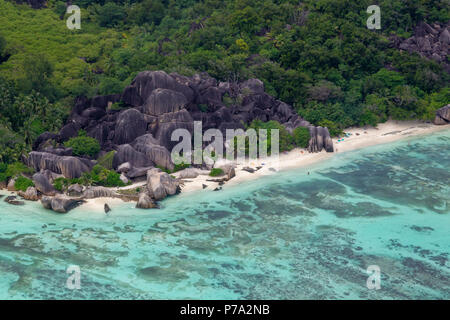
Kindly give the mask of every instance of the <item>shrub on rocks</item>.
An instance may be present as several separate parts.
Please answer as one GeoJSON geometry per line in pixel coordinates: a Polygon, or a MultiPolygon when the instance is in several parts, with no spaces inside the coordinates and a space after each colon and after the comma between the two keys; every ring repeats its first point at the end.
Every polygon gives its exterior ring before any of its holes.
{"type": "Polygon", "coordinates": [[[100,149],[100,145],[98,141],[94,138],[86,136],[86,133],[82,130],[80,130],[77,137],[70,139],[66,142],[64,144],[66,148],[72,148],[73,155],[78,156],[86,156],[95,157],[99,153],[100,149]]]}
{"type": "Polygon", "coordinates": [[[34,187],[34,184],[32,180],[22,176],[19,176],[15,181],[14,188],[18,191],[24,191],[24,192],[30,187],[34,187]]]}

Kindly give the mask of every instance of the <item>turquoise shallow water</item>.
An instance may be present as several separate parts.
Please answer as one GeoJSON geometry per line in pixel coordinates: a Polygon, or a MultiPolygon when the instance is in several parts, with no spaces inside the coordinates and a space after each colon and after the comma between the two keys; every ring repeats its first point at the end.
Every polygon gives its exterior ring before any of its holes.
{"type": "Polygon", "coordinates": [[[106,299],[236,299],[450,299],[450,170],[450,129],[440,133],[338,155],[326,163],[307,168],[284,172],[217,192],[203,192],[172,197],[163,202],[161,210],[141,211],[127,203],[113,209],[110,216],[77,208],[65,216],[43,210],[39,203],[29,203],[24,207],[12,207],[0,200],[0,299],[45,299],[49,298],[106,299]],[[65,287],[67,277],[66,270],[69,265],[78,265],[81,270],[81,290],[71,290],[65,287]],[[379,265],[381,272],[381,290],[369,290],[366,286],[368,265],[379,265]]]}

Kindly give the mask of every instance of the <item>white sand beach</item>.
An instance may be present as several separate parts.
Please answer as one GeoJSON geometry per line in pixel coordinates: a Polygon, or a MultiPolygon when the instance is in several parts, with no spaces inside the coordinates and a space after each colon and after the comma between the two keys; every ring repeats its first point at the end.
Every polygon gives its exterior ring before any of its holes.
{"type": "MultiPolygon", "coordinates": [[[[324,151],[317,153],[310,153],[305,149],[295,149],[289,152],[281,153],[278,159],[271,158],[259,159],[236,164],[236,176],[224,184],[228,187],[263,176],[274,174],[278,171],[308,166],[323,161],[330,161],[336,154],[359,149],[375,145],[388,143],[404,139],[408,137],[428,134],[442,130],[449,130],[450,126],[439,126],[421,121],[389,121],[385,123],[379,124],[377,128],[372,127],[362,128],[349,128],[343,131],[351,135],[342,139],[335,138],[333,140],[335,153],[328,153],[324,151]],[[253,173],[241,170],[245,167],[255,168],[262,167],[253,173]]],[[[220,187],[218,182],[206,181],[217,179],[206,175],[201,175],[196,178],[184,180],[181,192],[185,193],[202,190],[211,190],[220,187]],[[203,185],[208,186],[203,189],[203,185]]],[[[98,198],[94,199],[89,199],[82,207],[91,211],[102,212],[106,202],[112,208],[118,205],[124,204],[122,200],[115,198],[98,198]]],[[[146,184],[144,181],[126,187],[125,189],[140,187],[146,184]]]]}
{"type": "MultiPolygon", "coordinates": [[[[225,184],[228,186],[238,184],[248,180],[275,173],[274,168],[276,171],[302,167],[327,160],[331,160],[335,154],[359,149],[375,145],[388,143],[396,141],[412,136],[429,134],[437,131],[450,129],[450,126],[439,126],[421,121],[391,121],[385,123],[379,124],[377,128],[372,127],[364,128],[349,128],[343,131],[352,135],[343,139],[333,138],[334,153],[328,153],[324,151],[317,153],[310,153],[305,149],[295,149],[289,152],[281,153],[278,160],[270,158],[254,160],[244,164],[237,164],[235,171],[237,175],[225,184]],[[241,170],[247,166],[252,168],[263,167],[253,173],[241,170]]],[[[215,182],[208,182],[214,178],[207,176],[199,176],[186,182],[182,189],[182,193],[195,191],[203,189],[203,184],[207,185],[209,190],[217,188],[219,185],[215,182]]]]}

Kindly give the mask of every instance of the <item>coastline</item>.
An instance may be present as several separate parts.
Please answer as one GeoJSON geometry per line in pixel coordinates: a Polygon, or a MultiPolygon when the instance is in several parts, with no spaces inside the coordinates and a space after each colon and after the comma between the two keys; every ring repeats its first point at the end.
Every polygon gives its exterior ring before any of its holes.
{"type": "MultiPolygon", "coordinates": [[[[225,186],[232,186],[240,183],[276,173],[271,168],[281,171],[297,168],[307,167],[322,161],[331,160],[336,154],[360,149],[377,145],[395,142],[409,137],[425,135],[444,130],[449,129],[450,126],[443,125],[439,126],[421,121],[396,121],[390,120],[384,123],[378,124],[377,128],[372,127],[364,129],[365,128],[352,127],[344,130],[345,133],[350,133],[350,137],[345,137],[343,141],[338,138],[333,138],[334,152],[330,153],[323,151],[316,153],[308,153],[306,149],[296,148],[288,152],[279,154],[279,161],[270,158],[253,160],[248,163],[238,163],[235,170],[236,176],[227,182],[225,186]],[[247,166],[254,168],[261,166],[262,168],[252,173],[241,170],[247,166]]],[[[204,184],[209,186],[204,190],[213,190],[219,186],[219,183],[205,181],[212,178],[208,176],[199,176],[186,182],[181,192],[186,193],[202,190],[204,184]]]]}
{"type": "MultiPolygon", "coordinates": [[[[390,120],[385,123],[381,123],[377,127],[361,128],[356,127],[345,129],[344,132],[352,135],[342,138],[333,138],[334,152],[330,153],[323,151],[316,153],[310,153],[305,149],[296,148],[288,152],[284,152],[280,154],[278,159],[269,157],[261,159],[248,160],[236,163],[235,176],[220,187],[219,182],[206,181],[217,179],[206,175],[200,175],[196,178],[182,180],[181,194],[185,195],[192,192],[211,191],[217,188],[234,186],[244,182],[254,180],[266,176],[275,174],[280,171],[298,168],[305,168],[323,161],[329,161],[337,154],[343,153],[377,145],[395,142],[409,137],[426,135],[441,131],[450,129],[450,126],[444,125],[439,126],[421,121],[394,121],[390,120]],[[242,169],[248,167],[256,170],[252,174],[242,169]]],[[[104,205],[107,204],[113,211],[115,207],[122,205],[126,203],[123,199],[102,197],[103,198],[86,199],[85,203],[78,207],[84,211],[104,213],[104,205]]],[[[146,184],[145,180],[119,189],[123,190],[141,187],[146,184]]],[[[4,195],[9,195],[18,193],[2,190],[4,195]]]]}
{"type": "MultiPolygon", "coordinates": [[[[304,168],[322,161],[329,161],[337,154],[382,144],[390,143],[414,136],[418,136],[430,134],[440,131],[450,129],[450,126],[442,125],[441,126],[416,120],[414,121],[396,121],[390,120],[386,122],[379,124],[376,128],[372,127],[365,128],[353,127],[344,130],[345,133],[350,133],[350,137],[345,137],[343,141],[338,138],[333,138],[334,152],[328,153],[324,151],[317,153],[310,153],[305,149],[295,148],[289,152],[281,153],[278,160],[269,157],[264,159],[258,159],[236,164],[235,172],[236,176],[226,182],[224,186],[228,187],[237,185],[244,182],[275,174],[279,171],[283,171],[298,168],[304,168]],[[260,169],[252,173],[242,170],[245,166],[253,168],[260,167],[260,169]]],[[[207,181],[215,178],[206,175],[200,175],[196,178],[188,179],[184,180],[180,193],[185,195],[192,192],[211,191],[221,187],[218,182],[207,181]],[[203,185],[208,185],[204,189],[203,185]]],[[[113,210],[115,207],[125,203],[123,200],[115,198],[97,198],[88,200],[78,208],[101,213],[106,202],[113,210]]],[[[146,182],[139,182],[122,189],[128,189],[143,186],[146,182]]]]}

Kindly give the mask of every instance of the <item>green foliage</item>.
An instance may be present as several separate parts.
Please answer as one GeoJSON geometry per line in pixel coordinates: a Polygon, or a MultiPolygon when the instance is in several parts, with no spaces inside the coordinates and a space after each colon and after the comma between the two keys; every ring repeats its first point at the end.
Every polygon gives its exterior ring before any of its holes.
{"type": "Polygon", "coordinates": [[[53,181],[53,185],[54,189],[60,192],[62,192],[65,186],[65,179],[63,178],[58,178],[53,181]]]}
{"type": "Polygon", "coordinates": [[[21,162],[15,162],[8,165],[5,171],[6,177],[9,178],[17,176],[21,174],[30,174],[34,172],[34,170],[33,169],[28,167],[24,164],[21,162]]]}
{"type": "Polygon", "coordinates": [[[185,169],[190,167],[190,165],[183,162],[179,163],[181,164],[175,164],[173,170],[170,170],[159,165],[156,166],[156,167],[169,174],[177,172],[185,169]]]}
{"type": "Polygon", "coordinates": [[[14,188],[17,189],[15,190],[26,191],[28,187],[33,187],[34,185],[34,183],[29,179],[25,177],[21,176],[19,176],[15,181],[14,188]]]}
{"type": "Polygon", "coordinates": [[[0,163],[0,182],[6,182],[8,178],[6,172],[7,168],[7,164],[5,163],[0,163]]]}
{"type": "Polygon", "coordinates": [[[70,179],[62,177],[58,178],[53,181],[53,186],[56,190],[61,192],[67,189],[70,185],[77,184],[85,184],[82,182],[86,182],[80,178],[76,178],[70,179]]]}
{"type": "Polygon", "coordinates": [[[338,136],[343,132],[342,128],[338,125],[332,121],[328,120],[323,120],[319,122],[319,125],[323,127],[327,127],[331,136],[333,137],[338,136]]]}
{"type": "Polygon", "coordinates": [[[100,145],[98,141],[94,138],[86,136],[84,132],[79,132],[79,136],[70,139],[64,143],[65,147],[72,148],[74,156],[86,156],[95,157],[100,150],[100,145]]]}
{"type": "Polygon", "coordinates": [[[309,144],[310,136],[309,129],[304,127],[296,127],[298,128],[294,129],[293,134],[294,143],[299,147],[303,148],[307,148],[309,144]]]}
{"type": "MultiPolygon", "coordinates": [[[[22,153],[29,151],[31,143],[40,133],[60,129],[75,96],[120,93],[139,71],[159,69],[189,75],[199,72],[206,72],[222,81],[239,81],[256,77],[263,81],[267,92],[279,99],[294,106],[305,119],[316,125],[328,123],[334,134],[351,125],[374,125],[390,118],[401,119],[421,118],[431,119],[436,109],[448,103],[443,94],[449,88],[450,76],[440,64],[419,56],[390,48],[388,38],[392,35],[409,38],[418,22],[449,22],[448,0],[421,1],[381,0],[377,3],[382,9],[382,30],[371,31],[366,28],[367,7],[373,3],[367,0],[358,1],[344,0],[257,0],[195,1],[138,0],[128,1],[78,0],[76,4],[82,8],[82,30],[68,30],[65,24],[65,3],[61,1],[50,1],[47,8],[36,10],[10,1],[0,0],[0,10],[3,19],[0,25],[0,72],[4,81],[0,78],[0,161],[9,163],[19,159],[22,153]]],[[[224,104],[231,106],[242,101],[240,96],[224,96],[224,104]]],[[[289,149],[294,142],[286,137],[281,148],[289,149]]],[[[112,109],[121,108],[115,104],[112,109]]]]}
{"type": "Polygon", "coordinates": [[[93,169],[89,172],[84,173],[81,177],[75,180],[73,179],[68,183],[72,184],[77,183],[84,185],[92,185],[110,187],[121,187],[126,185],[120,180],[120,174],[114,171],[105,168],[98,164],[93,167],[93,169]]]}
{"type": "Polygon", "coordinates": [[[113,2],[109,2],[102,6],[103,7],[98,8],[98,19],[100,26],[105,27],[111,27],[116,26],[121,23],[125,16],[125,14],[121,6],[120,6],[113,2]]]}
{"type": "Polygon", "coordinates": [[[219,176],[224,175],[224,171],[222,169],[218,168],[214,168],[210,171],[209,176],[215,177],[219,176]]]}
{"type": "Polygon", "coordinates": [[[113,165],[112,165],[115,152],[116,151],[110,151],[98,159],[98,164],[106,168],[106,169],[111,170],[113,169],[113,165]]]}
{"type": "Polygon", "coordinates": [[[272,134],[272,130],[278,130],[279,138],[279,150],[280,152],[292,150],[294,147],[294,139],[285,128],[285,127],[278,122],[273,120],[267,122],[263,122],[259,120],[255,120],[250,124],[249,129],[255,129],[258,136],[258,143],[264,143],[264,139],[259,135],[259,130],[263,129],[267,130],[267,145],[268,155],[270,155],[272,150],[272,142],[271,138],[272,134]]]}

